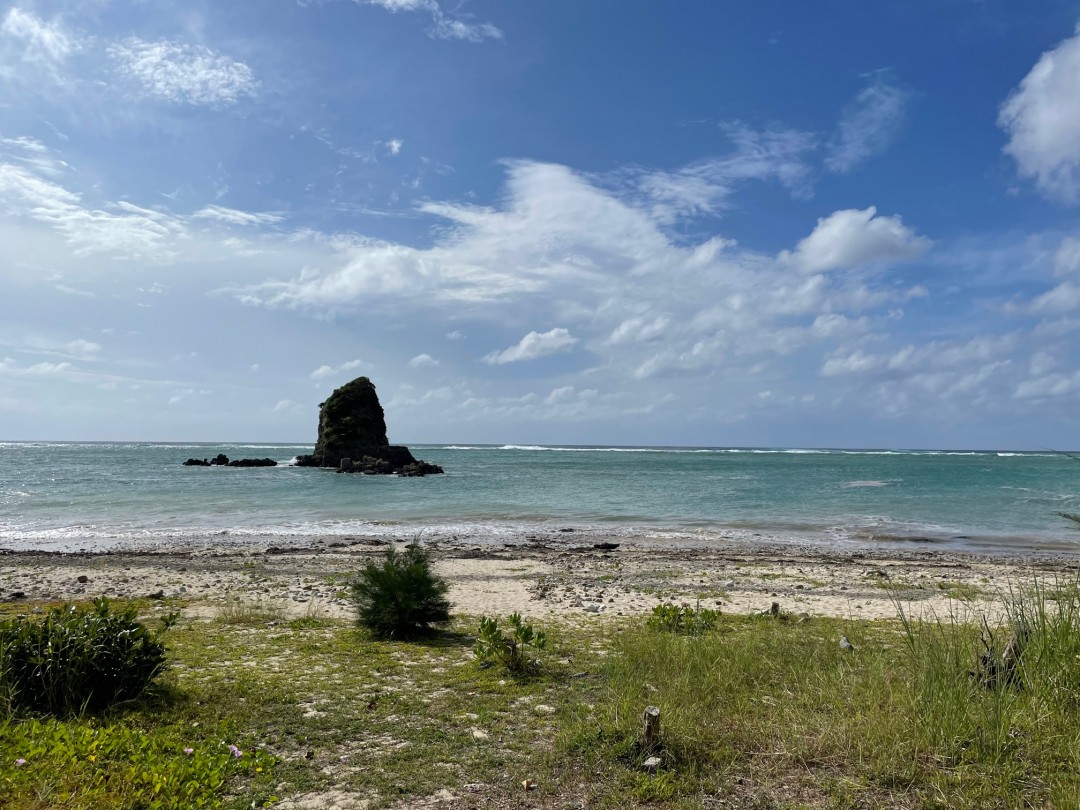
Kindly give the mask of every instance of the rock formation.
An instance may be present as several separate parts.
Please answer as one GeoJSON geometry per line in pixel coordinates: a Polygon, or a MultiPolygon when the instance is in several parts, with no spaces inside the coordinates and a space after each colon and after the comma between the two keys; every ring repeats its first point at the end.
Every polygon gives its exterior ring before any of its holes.
{"type": "Polygon", "coordinates": [[[385,417],[373,384],[367,377],[360,377],[335,390],[321,405],[317,443],[313,454],[298,456],[296,464],[300,466],[334,468],[341,472],[356,472],[368,474],[395,474],[413,476],[444,472],[439,466],[416,460],[407,447],[390,445],[386,433],[385,417]]]}
{"type": "Polygon", "coordinates": [[[219,454],[211,460],[203,459],[189,458],[182,464],[185,466],[219,466],[242,467],[268,467],[277,466],[277,462],[271,458],[255,459],[245,459],[231,460],[224,454],[219,454]]]}

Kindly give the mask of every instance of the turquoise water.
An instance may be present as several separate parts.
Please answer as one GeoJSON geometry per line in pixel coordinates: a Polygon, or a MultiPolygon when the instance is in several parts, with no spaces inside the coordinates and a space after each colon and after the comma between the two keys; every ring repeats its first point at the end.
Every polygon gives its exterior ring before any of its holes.
{"type": "Polygon", "coordinates": [[[953,549],[1080,552],[1080,532],[1053,512],[1080,512],[1080,463],[1061,454],[991,452],[751,450],[692,448],[580,448],[412,446],[417,457],[443,465],[448,474],[417,479],[338,475],[330,471],[286,466],[247,469],[182,467],[188,456],[271,457],[285,464],[311,445],[1,443],[0,448],[0,548],[87,548],[185,538],[245,543],[245,538],[429,532],[513,540],[530,531],[597,528],[614,534],[655,533],[665,537],[721,542],[724,536],[809,539],[825,543],[926,544],[953,549]]]}

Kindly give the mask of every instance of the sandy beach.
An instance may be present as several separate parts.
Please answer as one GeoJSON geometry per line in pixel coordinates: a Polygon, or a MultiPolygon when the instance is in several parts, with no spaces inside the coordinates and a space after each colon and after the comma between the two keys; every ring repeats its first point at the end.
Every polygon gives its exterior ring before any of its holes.
{"type": "MultiPolygon", "coordinates": [[[[671,545],[647,536],[610,538],[598,533],[566,531],[535,535],[514,543],[443,539],[428,541],[437,572],[447,580],[454,612],[467,615],[505,615],[515,611],[535,617],[626,617],[643,614],[662,602],[696,604],[739,615],[768,610],[774,601],[789,613],[870,619],[895,616],[898,602],[915,615],[935,616],[993,612],[999,596],[1020,583],[1077,579],[1080,560],[1064,556],[978,556],[951,552],[861,548],[832,549],[811,543],[752,543],[733,539],[713,548],[671,545]]],[[[346,590],[349,578],[392,543],[403,547],[404,541],[360,536],[351,538],[305,539],[292,546],[275,537],[266,543],[224,546],[208,536],[203,544],[93,553],[7,552],[0,554],[0,599],[39,602],[81,600],[96,597],[153,597],[182,601],[187,618],[214,617],[227,605],[262,604],[291,615],[351,616],[346,590]]]]}

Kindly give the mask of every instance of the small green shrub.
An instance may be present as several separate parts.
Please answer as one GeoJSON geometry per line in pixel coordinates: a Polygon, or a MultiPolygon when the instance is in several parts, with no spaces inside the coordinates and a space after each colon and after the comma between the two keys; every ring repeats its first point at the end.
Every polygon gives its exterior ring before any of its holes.
{"type": "Polygon", "coordinates": [[[507,618],[507,624],[512,634],[508,638],[499,627],[497,619],[485,616],[481,618],[478,638],[474,647],[474,652],[484,665],[500,665],[513,674],[523,674],[538,671],[540,664],[536,655],[546,647],[546,634],[541,630],[535,630],[531,624],[523,622],[520,614],[515,612],[507,618]]]}
{"type": "Polygon", "coordinates": [[[350,583],[351,597],[357,609],[359,622],[379,637],[407,639],[430,633],[433,627],[447,623],[450,619],[447,583],[431,571],[429,555],[420,546],[413,544],[400,553],[390,547],[381,566],[371,562],[360,572],[359,578],[350,583]]]}
{"type": "Polygon", "coordinates": [[[129,605],[115,611],[103,596],[88,607],[63,606],[49,611],[41,621],[23,617],[0,622],[0,699],[9,711],[31,711],[59,714],[99,711],[116,703],[141,696],[166,666],[166,652],[162,636],[176,619],[175,613],[167,617],[156,633],[138,621],[135,608],[129,605]]]}
{"type": "Polygon", "coordinates": [[[648,626],[653,629],[681,634],[696,635],[713,630],[720,615],[719,611],[698,607],[698,609],[666,603],[654,608],[648,620],[648,626]]]}

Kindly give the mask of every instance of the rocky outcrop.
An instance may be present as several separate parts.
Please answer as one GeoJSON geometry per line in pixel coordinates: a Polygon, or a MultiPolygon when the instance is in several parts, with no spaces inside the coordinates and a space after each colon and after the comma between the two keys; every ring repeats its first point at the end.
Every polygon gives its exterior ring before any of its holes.
{"type": "Polygon", "coordinates": [[[272,467],[277,466],[277,462],[271,458],[255,459],[245,459],[231,460],[224,454],[220,454],[211,460],[203,459],[190,458],[183,462],[183,466],[202,466],[206,467],[213,466],[246,467],[272,467]]]}
{"type": "Polygon", "coordinates": [[[415,459],[407,447],[390,445],[387,437],[384,413],[373,384],[367,377],[359,377],[334,391],[320,406],[319,431],[314,453],[297,457],[296,466],[332,468],[339,472],[373,474],[395,474],[412,477],[443,472],[442,467],[415,459]]]}

